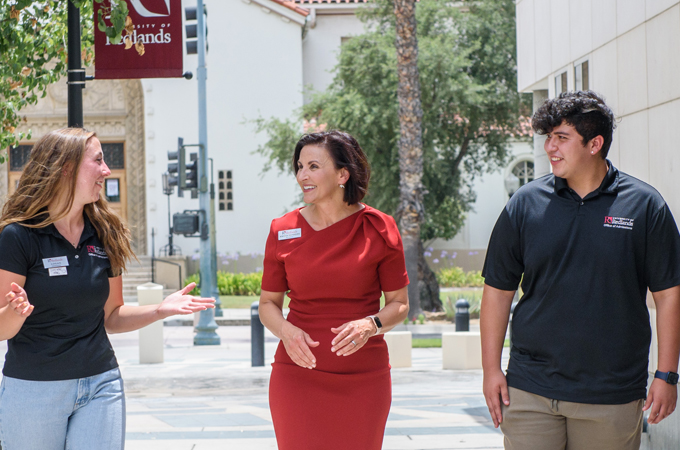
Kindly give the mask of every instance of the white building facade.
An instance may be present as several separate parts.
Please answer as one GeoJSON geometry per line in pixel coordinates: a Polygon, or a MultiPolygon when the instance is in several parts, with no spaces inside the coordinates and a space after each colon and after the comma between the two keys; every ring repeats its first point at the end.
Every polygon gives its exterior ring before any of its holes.
{"type": "MultiPolygon", "coordinates": [[[[216,207],[217,251],[223,254],[262,254],[270,221],[299,205],[299,189],[291,173],[278,174],[276,170],[261,174],[267,160],[254,151],[267,140],[266,134],[256,134],[252,120],[259,118],[289,118],[303,105],[306,90],[323,91],[333,82],[333,72],[342,42],[363,32],[364,26],[356,16],[357,8],[364,7],[363,1],[323,0],[203,0],[208,10],[207,98],[208,118],[208,153],[212,161],[216,187],[216,207]]],[[[162,175],[167,169],[167,152],[176,150],[178,137],[183,137],[185,145],[198,142],[198,91],[196,79],[88,80],[84,95],[84,126],[97,132],[113,172],[107,193],[116,209],[132,228],[135,252],[141,255],[155,253],[168,242],[168,198],[163,192],[162,175]]],[[[451,241],[434,241],[431,246],[460,256],[450,264],[462,265],[468,270],[481,268],[485,249],[494,223],[508,198],[504,182],[512,172],[533,163],[533,151],[526,143],[513,144],[514,161],[501,173],[488,174],[476,182],[477,201],[459,235],[451,241]]],[[[24,111],[27,120],[22,129],[33,129],[32,138],[10,153],[10,164],[0,166],[0,193],[12,191],[31,145],[50,130],[66,126],[66,85],[64,81],[49,87],[47,97],[24,111]]],[[[184,197],[170,196],[170,213],[198,209],[198,202],[186,192],[184,197]]],[[[199,247],[198,239],[175,236],[174,243],[180,246],[184,255],[192,255],[199,247]]],[[[186,56],[184,69],[196,72],[197,56],[186,56]]],[[[195,0],[184,0],[183,6],[195,6],[195,0]]]]}

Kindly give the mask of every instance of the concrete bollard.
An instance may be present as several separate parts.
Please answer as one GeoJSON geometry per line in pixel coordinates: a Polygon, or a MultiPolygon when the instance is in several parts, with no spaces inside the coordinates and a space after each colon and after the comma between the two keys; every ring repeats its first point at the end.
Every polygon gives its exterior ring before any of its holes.
{"type": "Polygon", "coordinates": [[[259,316],[259,302],[258,301],[251,303],[251,367],[259,367],[264,366],[264,327],[259,316]]]}
{"type": "Polygon", "coordinates": [[[391,331],[383,335],[384,339],[387,344],[389,353],[389,362],[392,368],[408,367],[412,367],[412,333],[409,331],[391,331]]]}
{"type": "Polygon", "coordinates": [[[479,332],[449,332],[447,333],[442,333],[442,351],[443,369],[454,369],[458,370],[471,369],[482,369],[481,350],[481,336],[479,332]]]}
{"type": "MultiPolygon", "coordinates": [[[[163,332],[163,320],[148,325],[139,330],[139,352],[140,364],[162,363],[164,359],[163,332]]],[[[160,304],[163,300],[163,286],[155,283],[145,283],[137,287],[138,302],[140,306],[160,304]]]]}

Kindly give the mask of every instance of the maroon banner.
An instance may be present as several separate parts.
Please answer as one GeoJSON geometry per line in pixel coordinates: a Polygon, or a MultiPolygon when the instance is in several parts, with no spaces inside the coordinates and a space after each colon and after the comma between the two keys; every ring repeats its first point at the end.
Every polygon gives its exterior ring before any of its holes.
{"type": "Polygon", "coordinates": [[[134,29],[132,35],[126,35],[118,45],[111,44],[107,36],[97,28],[97,16],[101,3],[94,2],[95,68],[95,79],[125,79],[171,77],[181,77],[183,73],[182,0],[126,0],[134,29]],[[141,42],[144,46],[143,56],[136,49],[141,42]]]}

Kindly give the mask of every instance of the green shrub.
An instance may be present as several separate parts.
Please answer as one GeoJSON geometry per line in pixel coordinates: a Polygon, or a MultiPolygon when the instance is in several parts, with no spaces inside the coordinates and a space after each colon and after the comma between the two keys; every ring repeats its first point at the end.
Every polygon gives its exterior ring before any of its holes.
{"type": "MultiPolygon", "coordinates": [[[[262,272],[248,273],[249,274],[239,273],[233,273],[217,271],[217,287],[220,295],[253,296],[261,295],[262,272]]],[[[200,276],[198,273],[186,278],[185,283],[195,282],[198,284],[200,281],[200,276]]],[[[198,287],[190,294],[195,295],[199,295],[200,290],[198,287]]]]}
{"type": "Polygon", "coordinates": [[[233,273],[223,272],[219,271],[217,275],[217,284],[220,295],[260,295],[261,291],[262,272],[258,272],[245,274],[241,273],[233,273]]]}
{"type": "Polygon", "coordinates": [[[445,287],[482,287],[484,283],[484,279],[481,275],[481,271],[476,271],[464,272],[462,268],[458,267],[452,267],[450,268],[443,268],[436,272],[436,277],[440,286],[445,287]]]}
{"type": "Polygon", "coordinates": [[[196,283],[196,287],[188,294],[193,295],[200,295],[200,277],[199,273],[195,273],[185,279],[184,284],[185,286],[191,282],[195,282],[196,283]]]}

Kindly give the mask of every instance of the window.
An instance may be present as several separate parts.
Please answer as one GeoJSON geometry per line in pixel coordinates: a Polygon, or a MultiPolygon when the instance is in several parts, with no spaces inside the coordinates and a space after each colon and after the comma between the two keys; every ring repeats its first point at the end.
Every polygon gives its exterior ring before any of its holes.
{"type": "Polygon", "coordinates": [[[232,170],[219,170],[218,173],[219,186],[218,199],[219,197],[218,210],[221,211],[233,211],[233,199],[232,176],[232,170]]]}
{"type": "Polygon", "coordinates": [[[104,160],[109,168],[110,170],[125,169],[124,158],[124,143],[101,143],[102,149],[104,156],[104,160]]]}
{"type": "Polygon", "coordinates": [[[567,83],[567,72],[563,72],[555,77],[555,97],[556,97],[560,94],[567,91],[568,90],[567,83]]]}
{"type": "Polygon", "coordinates": [[[9,165],[10,171],[15,172],[22,172],[24,167],[28,161],[33,145],[21,145],[14,147],[10,147],[9,156],[9,165]]]}
{"type": "Polygon", "coordinates": [[[519,185],[520,187],[526,184],[534,179],[534,165],[533,161],[525,160],[526,161],[521,161],[514,166],[512,170],[512,174],[516,176],[519,180],[520,184],[519,185]]]}
{"type": "Polygon", "coordinates": [[[575,66],[574,70],[575,78],[575,90],[589,90],[589,76],[588,72],[589,66],[588,61],[583,61],[583,62],[575,66]]]}
{"type": "Polygon", "coordinates": [[[505,187],[507,194],[511,197],[522,186],[528,183],[534,179],[534,162],[530,159],[523,159],[514,163],[511,167],[511,169],[505,179],[505,187]]]}

